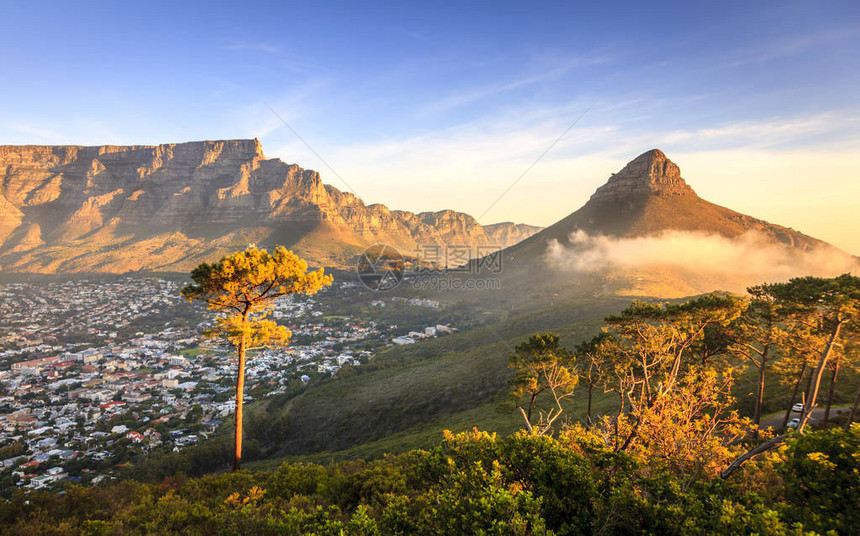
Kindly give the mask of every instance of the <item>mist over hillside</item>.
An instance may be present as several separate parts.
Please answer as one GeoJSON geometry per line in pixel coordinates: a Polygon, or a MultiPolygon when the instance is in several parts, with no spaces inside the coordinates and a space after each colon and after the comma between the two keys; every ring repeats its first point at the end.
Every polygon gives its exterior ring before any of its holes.
{"type": "Polygon", "coordinates": [[[646,151],[634,159],[596,191],[585,205],[565,218],[504,251],[506,283],[511,287],[536,285],[536,278],[548,286],[571,287],[603,278],[596,288],[582,287],[582,291],[658,297],[681,297],[717,290],[727,290],[743,293],[747,287],[765,281],[783,281],[793,277],[808,275],[830,277],[860,269],[860,260],[836,247],[792,229],[739,213],[701,199],[681,176],[681,171],[661,150],[646,151]]]}

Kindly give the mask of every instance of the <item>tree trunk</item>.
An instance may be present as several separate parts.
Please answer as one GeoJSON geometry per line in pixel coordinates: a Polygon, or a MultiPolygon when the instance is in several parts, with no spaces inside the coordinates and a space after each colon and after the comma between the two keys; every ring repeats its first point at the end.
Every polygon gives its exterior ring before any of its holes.
{"type": "Polygon", "coordinates": [[[832,374],[829,387],[828,398],[825,411],[823,422],[825,428],[828,422],[834,395],[834,385],[838,374],[839,368],[839,363],[837,360],[834,364],[834,368],[832,374]]]}
{"type": "Polygon", "coordinates": [[[533,433],[533,428],[528,418],[524,409],[520,406],[518,406],[518,408],[525,422],[526,428],[529,433],[533,433]]]}
{"type": "Polygon", "coordinates": [[[529,422],[531,421],[532,413],[535,404],[537,393],[532,393],[527,413],[527,419],[529,422]]]}
{"type": "Polygon", "coordinates": [[[727,478],[747,461],[753,457],[761,453],[774,448],[783,443],[788,436],[788,434],[784,434],[773,438],[765,442],[735,459],[729,466],[720,473],[720,477],[724,479],[727,478]]]}
{"type": "Polygon", "coordinates": [[[243,419],[243,397],[244,383],[246,343],[246,334],[243,332],[238,348],[238,365],[236,395],[235,429],[234,450],[234,456],[233,471],[239,471],[241,463],[242,451],[243,419]]]}
{"type": "Polygon", "coordinates": [[[802,393],[802,402],[807,403],[808,401],[808,394],[811,388],[814,375],[814,369],[810,371],[810,375],[807,379],[807,383],[802,393]]]}
{"type": "Polygon", "coordinates": [[[759,370],[759,380],[758,389],[753,421],[756,427],[756,434],[758,434],[758,428],[760,424],[761,411],[762,409],[766,366],[767,358],[769,351],[769,345],[765,345],[762,352],[759,370]]]}
{"type": "Polygon", "coordinates": [[[806,366],[806,362],[804,361],[793,390],[783,422],[781,428],[785,429],[789,421],[792,410],[792,406],[794,405],[799,387],[802,381],[805,372],[806,366]]]}
{"type": "Polygon", "coordinates": [[[642,421],[638,415],[633,429],[619,449],[616,450],[621,451],[625,451],[629,446],[637,435],[638,435],[638,431],[642,421]]]}
{"type": "Polygon", "coordinates": [[[845,430],[849,431],[852,423],[857,412],[858,406],[860,406],[860,389],[859,387],[852,407],[850,412],[845,426],[845,430]]]}
{"type": "Polygon", "coordinates": [[[592,425],[591,409],[592,407],[592,398],[593,384],[589,382],[588,389],[587,403],[586,422],[586,430],[590,429],[592,425]]]}
{"type": "Polygon", "coordinates": [[[834,344],[840,333],[844,321],[838,321],[828,341],[813,375],[815,379],[806,401],[800,424],[798,427],[798,433],[802,433],[805,426],[810,417],[814,408],[824,370],[833,348],[834,344]]]}

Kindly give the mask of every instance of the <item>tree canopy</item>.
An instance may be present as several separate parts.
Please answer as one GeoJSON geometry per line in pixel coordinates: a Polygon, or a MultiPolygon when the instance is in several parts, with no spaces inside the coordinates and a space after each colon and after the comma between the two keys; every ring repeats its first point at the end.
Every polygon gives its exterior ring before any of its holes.
{"type": "Polygon", "coordinates": [[[232,254],[213,264],[202,263],[192,271],[191,276],[194,283],[183,288],[181,293],[188,301],[198,300],[206,303],[208,309],[217,313],[216,326],[206,332],[206,336],[226,338],[236,349],[238,360],[236,403],[234,470],[239,470],[241,462],[245,360],[247,350],[267,346],[283,345],[288,344],[291,334],[288,329],[266,318],[278,298],[297,293],[313,294],[332,282],[332,277],[325,274],[323,268],[308,273],[306,262],[282,246],[277,247],[273,254],[250,245],[246,250],[232,254]]]}
{"type": "Polygon", "coordinates": [[[577,376],[572,373],[575,357],[570,351],[560,345],[558,335],[549,332],[533,335],[525,342],[517,346],[514,353],[509,357],[509,367],[517,370],[510,383],[511,387],[510,395],[518,401],[523,398],[528,400],[526,409],[519,406],[525,420],[527,429],[531,432],[535,425],[532,421],[532,414],[537,402],[538,396],[545,392],[551,394],[552,406],[542,414],[536,430],[540,435],[550,430],[554,421],[558,419],[563,411],[562,401],[571,396],[578,380],[577,376]]]}

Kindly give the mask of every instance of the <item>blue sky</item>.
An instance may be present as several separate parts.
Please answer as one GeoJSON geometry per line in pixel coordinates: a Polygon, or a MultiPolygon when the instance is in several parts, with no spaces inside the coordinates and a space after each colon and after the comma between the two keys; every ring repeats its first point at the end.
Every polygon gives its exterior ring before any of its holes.
{"type": "Polygon", "coordinates": [[[11,1],[0,9],[0,144],[149,144],[206,139],[260,137],[267,155],[320,171],[325,181],[374,203],[415,211],[452,208],[480,216],[482,224],[506,220],[549,225],[582,205],[595,188],[639,153],[657,146],[681,166],[683,176],[704,198],[826,239],[856,254],[860,248],[860,2],[569,3],[435,2],[416,7],[409,2],[375,3],[369,6],[351,2],[290,3],[180,2],[49,4],[11,1]],[[497,203],[492,203],[552,144],[552,149],[497,203]],[[273,108],[315,151],[310,150],[272,113],[273,108]],[[552,143],[579,118],[557,144],[552,143]]]}

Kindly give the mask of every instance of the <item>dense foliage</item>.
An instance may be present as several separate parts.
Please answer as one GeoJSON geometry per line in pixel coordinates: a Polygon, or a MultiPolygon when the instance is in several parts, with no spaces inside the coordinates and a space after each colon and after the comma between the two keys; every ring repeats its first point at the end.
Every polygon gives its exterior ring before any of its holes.
{"type": "Polygon", "coordinates": [[[828,280],[807,277],[751,289],[749,299],[716,292],[683,303],[659,304],[638,301],[607,320],[600,334],[569,352],[554,333],[536,334],[514,348],[508,363],[515,371],[509,386],[527,429],[506,437],[476,431],[459,434],[446,433],[441,445],[428,451],[417,450],[372,461],[356,460],[327,465],[285,464],[271,472],[222,474],[190,479],[180,473],[213,470],[228,457],[226,441],[216,438],[191,453],[153,458],[136,469],[140,478],[162,478],[159,483],[124,482],[105,487],[68,486],[63,494],[21,492],[0,505],[0,532],[11,534],[563,534],[853,534],[860,525],[860,424],[851,424],[860,403],[860,392],[845,422],[828,421],[838,370],[860,368],[857,349],[860,332],[860,278],[848,275],[828,280]],[[743,367],[755,367],[758,380],[754,420],[760,420],[765,380],[775,376],[795,386],[791,404],[805,379],[795,428],[763,429],[739,414],[732,389],[743,367]],[[563,411],[579,385],[586,387],[587,411],[580,424],[563,411]],[[591,398],[597,390],[611,403],[592,416],[591,398]],[[813,412],[824,398],[824,417],[813,419],[813,412]]]}
{"type": "Polygon", "coordinates": [[[439,447],[371,461],[349,461],[335,465],[285,464],[273,472],[220,474],[193,479],[177,476],[152,485],[129,481],[107,487],[68,486],[64,494],[19,493],[11,501],[0,503],[0,533],[24,535],[97,534],[358,534],[560,534],[804,534],[823,533],[850,534],[860,521],[860,425],[851,429],[814,432],[788,441],[783,448],[748,465],[729,482],[718,478],[685,482],[659,460],[608,449],[599,436],[576,426],[554,437],[523,433],[503,438],[482,432],[447,434],[439,447]]]}

